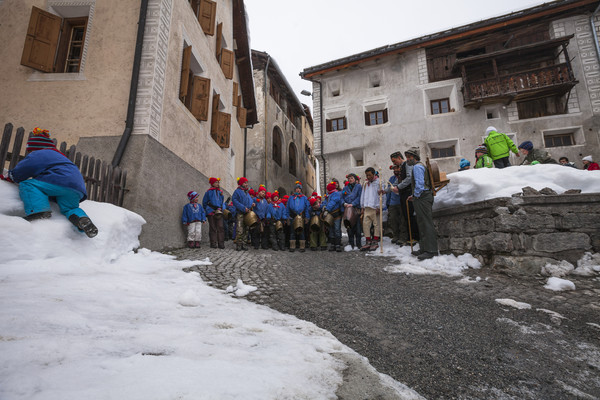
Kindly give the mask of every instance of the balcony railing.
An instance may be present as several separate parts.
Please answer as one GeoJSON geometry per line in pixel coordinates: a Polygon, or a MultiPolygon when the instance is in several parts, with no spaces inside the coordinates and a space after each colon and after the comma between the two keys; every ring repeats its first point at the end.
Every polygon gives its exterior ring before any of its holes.
{"type": "Polygon", "coordinates": [[[516,99],[542,91],[546,92],[550,89],[554,88],[559,89],[569,88],[573,86],[577,83],[572,72],[567,63],[563,63],[557,65],[525,71],[509,75],[500,76],[488,79],[464,82],[463,92],[465,101],[465,106],[489,102],[493,100],[501,98],[516,99]]]}

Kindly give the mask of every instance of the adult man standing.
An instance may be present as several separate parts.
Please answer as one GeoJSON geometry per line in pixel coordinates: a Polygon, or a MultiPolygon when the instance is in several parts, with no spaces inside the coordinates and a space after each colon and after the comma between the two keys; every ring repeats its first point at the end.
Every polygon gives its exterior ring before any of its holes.
{"type": "Polygon", "coordinates": [[[224,249],[225,232],[224,227],[224,222],[222,216],[222,210],[225,209],[224,195],[220,187],[220,178],[211,177],[209,180],[210,187],[205,194],[203,198],[202,205],[205,210],[209,224],[209,239],[211,248],[219,248],[224,249]]]}
{"type": "Polygon", "coordinates": [[[413,194],[408,199],[413,202],[420,234],[420,250],[414,253],[421,260],[428,259],[438,255],[437,236],[433,222],[432,209],[434,198],[433,200],[432,185],[427,168],[420,162],[420,153],[418,148],[414,147],[405,152],[405,154],[408,164],[413,166],[412,181],[412,190],[413,194]]]}
{"type": "Polygon", "coordinates": [[[248,230],[248,226],[244,224],[244,216],[253,208],[253,200],[248,191],[248,180],[244,177],[238,178],[238,187],[234,192],[232,196],[232,201],[236,209],[236,219],[237,223],[236,234],[236,250],[247,250],[248,230]]]}
{"type": "Polygon", "coordinates": [[[418,240],[419,236],[418,227],[415,216],[413,204],[410,201],[407,208],[407,199],[411,196],[412,192],[411,186],[412,180],[412,169],[414,168],[403,159],[401,150],[390,155],[392,163],[396,166],[400,166],[400,173],[396,185],[392,185],[391,192],[399,194],[402,216],[402,220],[405,227],[404,230],[405,234],[403,236],[402,229],[400,233],[400,239],[396,244],[403,245],[411,245],[409,238],[409,231],[408,216],[410,216],[410,231],[413,241],[418,240]]]}
{"type": "Polygon", "coordinates": [[[366,238],[366,244],[359,249],[362,251],[373,251],[377,250],[379,246],[380,219],[379,178],[373,167],[370,167],[365,170],[366,179],[367,178],[362,190],[360,203],[361,205],[361,214],[363,221],[363,231],[366,238]],[[371,238],[371,227],[373,227],[373,235],[371,238]]]}
{"type": "MultiPolygon", "coordinates": [[[[358,175],[351,173],[347,175],[348,184],[343,188],[342,197],[344,208],[355,207],[355,212],[360,213],[360,199],[362,191],[362,187],[358,182],[358,175]]],[[[362,243],[361,242],[362,225],[358,219],[354,224],[354,225],[347,229],[350,247],[356,247],[360,248],[362,243]]]]}
{"type": "MultiPolygon", "coordinates": [[[[308,219],[310,217],[309,213],[310,205],[307,197],[302,194],[302,186],[301,182],[297,181],[295,183],[294,191],[287,201],[286,210],[286,216],[291,219],[289,223],[293,225],[293,221],[296,216],[300,216],[303,218],[302,225],[304,227],[304,219],[308,219]]],[[[289,251],[294,252],[296,248],[296,241],[298,240],[300,253],[305,251],[305,238],[304,229],[300,232],[296,232],[293,226],[290,228],[290,241],[289,243],[290,247],[289,251]]]]}
{"type": "Polygon", "coordinates": [[[506,134],[498,132],[495,127],[491,126],[486,129],[487,138],[483,141],[488,150],[488,154],[492,159],[496,168],[504,168],[510,166],[509,157],[511,151],[519,157],[519,151],[514,143],[506,134]]]}

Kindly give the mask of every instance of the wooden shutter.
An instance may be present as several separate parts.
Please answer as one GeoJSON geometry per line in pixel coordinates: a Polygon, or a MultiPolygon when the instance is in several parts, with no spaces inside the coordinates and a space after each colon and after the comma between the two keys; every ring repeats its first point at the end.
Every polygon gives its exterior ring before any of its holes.
{"type": "Polygon", "coordinates": [[[234,52],[227,49],[223,49],[222,51],[220,64],[224,74],[227,79],[232,79],[234,70],[234,52]]]}
{"type": "Polygon", "coordinates": [[[227,113],[217,112],[218,117],[217,118],[217,143],[220,147],[224,148],[228,148],[230,144],[230,133],[231,115],[227,113]]]}
{"type": "Polygon", "coordinates": [[[53,72],[54,60],[59,41],[59,37],[62,23],[62,19],[55,15],[40,9],[36,7],[32,7],[29,25],[22,55],[21,64],[43,72],[53,72]]]}
{"type": "Polygon", "coordinates": [[[365,120],[365,124],[366,126],[370,126],[370,114],[369,112],[365,112],[364,115],[365,120]]]}
{"type": "Polygon", "coordinates": [[[326,119],[326,132],[328,132],[332,131],[332,121],[330,119],[326,119]]]}
{"type": "Polygon", "coordinates": [[[216,42],[216,46],[215,53],[217,61],[221,61],[222,41],[222,28],[223,24],[219,23],[217,26],[216,42]]]}
{"type": "Polygon", "coordinates": [[[189,83],[190,67],[191,58],[192,50],[192,46],[186,46],[183,51],[183,57],[181,75],[181,79],[179,95],[180,99],[182,99],[187,95],[189,83]]]}
{"type": "Polygon", "coordinates": [[[383,111],[383,123],[387,123],[388,121],[388,111],[389,110],[385,109],[383,111]]]}
{"type": "Polygon", "coordinates": [[[200,7],[200,11],[198,15],[198,19],[201,26],[205,34],[212,36],[215,32],[216,12],[216,8],[217,4],[215,1],[207,0],[201,0],[200,7]]]}
{"type": "Polygon", "coordinates": [[[191,104],[191,112],[195,118],[201,121],[208,121],[210,93],[210,79],[197,76],[193,77],[193,84],[191,104]]]}
{"type": "Polygon", "coordinates": [[[240,107],[243,105],[242,101],[242,97],[243,96],[239,95],[237,97],[237,106],[240,107]]]}
{"type": "Polygon", "coordinates": [[[237,110],[237,119],[240,126],[241,127],[243,128],[247,126],[246,120],[247,118],[247,111],[246,109],[242,107],[238,107],[237,110]]]}
{"type": "Polygon", "coordinates": [[[240,105],[238,101],[238,84],[237,82],[233,82],[233,90],[232,97],[233,101],[232,102],[233,106],[237,106],[236,107],[240,105]]]}
{"type": "Polygon", "coordinates": [[[213,96],[213,100],[211,116],[211,137],[218,143],[217,135],[218,115],[220,96],[218,93],[213,96]]]}
{"type": "Polygon", "coordinates": [[[347,117],[344,116],[343,119],[344,128],[342,129],[348,129],[347,121],[347,117]]]}

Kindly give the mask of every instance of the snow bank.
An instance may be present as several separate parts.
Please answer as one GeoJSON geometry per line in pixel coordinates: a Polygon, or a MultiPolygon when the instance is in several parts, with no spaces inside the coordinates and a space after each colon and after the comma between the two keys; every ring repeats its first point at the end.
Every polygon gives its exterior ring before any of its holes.
{"type": "MultiPolygon", "coordinates": [[[[76,231],[68,221],[56,211],[51,219],[29,223],[21,218],[23,213],[16,186],[0,181],[0,225],[4,236],[0,244],[0,396],[2,400],[24,399],[129,399],[322,399],[335,398],[335,390],[343,382],[342,371],[346,366],[333,355],[338,352],[356,354],[325,331],[312,324],[267,308],[226,296],[222,292],[207,286],[197,274],[182,272],[184,266],[210,264],[209,260],[177,262],[173,257],[143,249],[133,253],[144,220],[140,216],[112,205],[87,201],[81,204],[99,228],[98,236],[91,239],[76,231]]],[[[401,397],[418,398],[415,392],[398,383],[401,397]]]]}
{"type": "Polygon", "coordinates": [[[563,279],[556,277],[549,277],[546,284],[543,288],[556,291],[576,290],[575,284],[571,281],[563,279]]]}
{"type": "Polygon", "coordinates": [[[477,202],[493,198],[504,197],[511,197],[512,194],[521,192],[523,187],[529,186],[538,190],[548,187],[560,194],[569,189],[579,189],[584,193],[600,193],[600,173],[592,172],[559,165],[538,164],[533,166],[515,166],[503,169],[489,168],[474,169],[448,174],[450,183],[438,193],[435,199],[434,208],[436,209],[477,202]]]}

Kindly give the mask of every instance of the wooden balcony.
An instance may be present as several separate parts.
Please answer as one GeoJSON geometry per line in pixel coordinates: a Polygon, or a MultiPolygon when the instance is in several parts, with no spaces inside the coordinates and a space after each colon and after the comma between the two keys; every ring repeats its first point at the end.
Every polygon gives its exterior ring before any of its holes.
{"type": "Polygon", "coordinates": [[[466,107],[478,107],[484,104],[503,102],[507,104],[515,100],[527,100],[552,95],[561,95],[567,92],[578,83],[567,63],[525,71],[510,75],[500,76],[494,78],[474,81],[465,81],[462,89],[466,107]]]}

